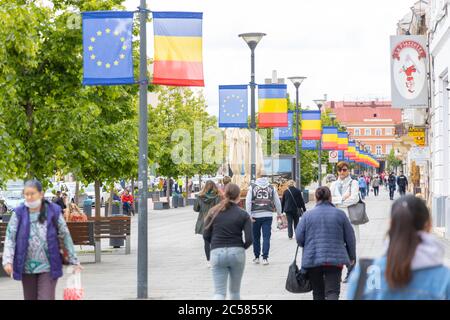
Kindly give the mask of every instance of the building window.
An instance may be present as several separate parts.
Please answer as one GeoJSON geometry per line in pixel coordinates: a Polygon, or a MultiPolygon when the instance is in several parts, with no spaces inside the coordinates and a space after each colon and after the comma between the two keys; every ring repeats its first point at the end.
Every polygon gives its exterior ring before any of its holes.
{"type": "Polygon", "coordinates": [[[366,136],[370,136],[371,134],[371,129],[365,129],[365,134],[366,136]]]}
{"type": "Polygon", "coordinates": [[[376,129],[376,136],[381,136],[382,134],[382,133],[381,129],[376,129]]]}
{"type": "Polygon", "coordinates": [[[366,151],[369,152],[373,151],[372,150],[370,145],[367,145],[366,147],[366,151]]]}
{"type": "Polygon", "coordinates": [[[382,146],[381,145],[377,145],[376,148],[376,155],[382,155],[382,146]]]}
{"type": "Polygon", "coordinates": [[[392,149],[392,145],[386,145],[386,154],[390,154],[390,153],[392,149]]]}
{"type": "Polygon", "coordinates": [[[386,136],[392,136],[392,128],[387,128],[385,129],[386,133],[386,136]]]}
{"type": "Polygon", "coordinates": [[[354,131],[354,135],[357,136],[361,135],[360,134],[360,132],[359,128],[356,128],[354,131]]]}

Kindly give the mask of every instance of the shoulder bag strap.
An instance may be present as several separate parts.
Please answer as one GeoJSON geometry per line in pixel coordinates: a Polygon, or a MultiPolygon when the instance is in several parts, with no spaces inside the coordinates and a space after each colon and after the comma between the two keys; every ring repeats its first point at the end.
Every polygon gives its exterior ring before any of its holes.
{"type": "Polygon", "coordinates": [[[365,258],[367,259],[360,259],[359,262],[360,268],[360,272],[357,284],[357,286],[353,300],[363,300],[363,296],[364,292],[366,286],[365,286],[367,279],[367,270],[369,266],[373,264],[373,259],[369,259],[365,258]]]}
{"type": "Polygon", "coordinates": [[[295,203],[297,207],[298,209],[299,207],[292,193],[289,188],[289,186],[287,190],[289,191],[289,192],[295,203]]]}
{"type": "Polygon", "coordinates": [[[295,263],[297,260],[298,253],[299,247],[299,245],[297,245],[295,256],[294,261],[295,263]]]}

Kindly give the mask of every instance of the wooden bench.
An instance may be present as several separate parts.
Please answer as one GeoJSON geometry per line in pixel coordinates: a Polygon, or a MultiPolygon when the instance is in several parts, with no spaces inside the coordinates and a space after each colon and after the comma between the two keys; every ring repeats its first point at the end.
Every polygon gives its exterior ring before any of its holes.
{"type": "Polygon", "coordinates": [[[130,241],[131,229],[131,217],[127,216],[112,216],[110,217],[99,217],[101,218],[91,217],[89,219],[90,221],[94,221],[94,237],[96,249],[96,262],[101,262],[101,239],[123,239],[126,241],[125,252],[126,254],[130,254],[131,245],[130,241]]]}
{"type": "MultiPolygon", "coordinates": [[[[89,246],[94,246],[95,253],[95,257],[97,257],[97,251],[101,249],[96,246],[94,235],[94,221],[90,221],[86,222],[66,222],[73,241],[74,245],[89,246]]],[[[96,260],[95,262],[100,262],[96,260]]]]}

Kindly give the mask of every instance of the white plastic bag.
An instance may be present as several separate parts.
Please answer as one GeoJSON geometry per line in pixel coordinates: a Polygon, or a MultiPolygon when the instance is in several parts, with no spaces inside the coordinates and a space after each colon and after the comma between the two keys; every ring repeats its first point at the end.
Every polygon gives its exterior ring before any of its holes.
{"type": "Polygon", "coordinates": [[[73,268],[69,267],[67,271],[70,275],[67,279],[65,289],[64,287],[63,298],[65,300],[82,300],[84,296],[84,289],[82,288],[81,279],[81,273],[79,272],[73,273],[73,268]]]}

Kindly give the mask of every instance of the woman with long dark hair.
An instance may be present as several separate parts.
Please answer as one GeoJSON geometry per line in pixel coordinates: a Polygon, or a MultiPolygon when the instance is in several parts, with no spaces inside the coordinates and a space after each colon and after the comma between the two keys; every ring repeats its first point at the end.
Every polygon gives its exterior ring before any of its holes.
{"type": "Polygon", "coordinates": [[[314,300],[338,300],[340,293],[340,287],[342,271],[344,264],[348,267],[354,264],[356,257],[356,248],[354,231],[344,211],[335,207],[331,202],[332,197],[329,187],[319,187],[316,191],[315,195],[317,203],[314,209],[307,211],[303,216],[296,230],[296,237],[299,246],[303,247],[302,264],[302,268],[306,270],[312,286],[314,300]]]}
{"type": "MultiPolygon", "coordinates": [[[[193,211],[198,212],[198,216],[195,228],[195,233],[198,234],[203,235],[205,218],[209,210],[220,202],[220,196],[219,191],[216,185],[213,180],[208,180],[205,184],[204,188],[200,192],[194,204],[193,211]]],[[[211,268],[210,259],[210,243],[206,240],[204,240],[204,249],[207,261],[207,266],[211,268]]]]}
{"type": "Polygon", "coordinates": [[[240,189],[236,184],[228,183],[225,189],[225,197],[221,202],[210,210],[205,220],[205,227],[203,235],[204,239],[211,244],[211,260],[215,291],[214,296],[215,300],[224,300],[226,296],[228,277],[230,278],[229,292],[232,300],[240,300],[240,287],[245,265],[245,250],[251,246],[253,241],[252,234],[251,220],[249,215],[238,206],[240,199],[240,189]],[[243,241],[243,232],[245,235],[245,241],[243,241]]]}
{"type": "MultiPolygon", "coordinates": [[[[429,211],[424,201],[409,194],[395,201],[391,210],[391,222],[388,237],[386,254],[375,260],[367,270],[368,280],[364,285],[362,295],[357,299],[384,300],[446,300],[450,299],[450,270],[444,266],[445,248],[430,232],[432,226],[429,211]]],[[[360,274],[359,264],[350,277],[348,299],[354,299],[360,274]]]]}
{"type": "Polygon", "coordinates": [[[35,179],[25,182],[24,191],[25,202],[15,209],[7,228],[3,257],[3,266],[7,274],[11,275],[14,279],[22,282],[25,300],[54,300],[57,281],[63,275],[62,260],[59,239],[63,240],[64,246],[68,253],[68,260],[69,264],[75,265],[74,272],[79,272],[82,268],[76,256],[72,239],[59,205],[51,203],[44,199],[42,184],[35,179]]]}

